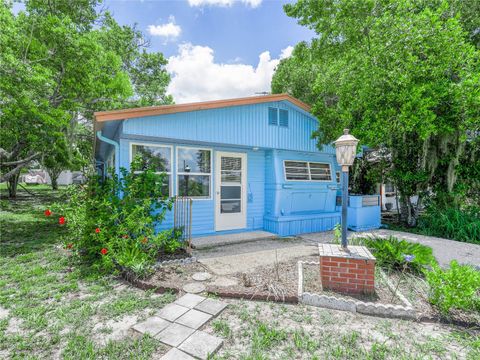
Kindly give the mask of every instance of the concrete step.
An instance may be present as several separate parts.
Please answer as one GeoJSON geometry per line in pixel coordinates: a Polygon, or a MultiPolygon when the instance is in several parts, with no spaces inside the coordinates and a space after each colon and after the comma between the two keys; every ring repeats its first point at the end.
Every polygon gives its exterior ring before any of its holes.
{"type": "Polygon", "coordinates": [[[192,247],[195,249],[204,249],[218,246],[222,246],[243,243],[258,241],[260,240],[273,239],[278,237],[278,235],[269,232],[263,231],[250,231],[252,232],[233,233],[229,234],[213,235],[198,237],[192,239],[192,247]]]}

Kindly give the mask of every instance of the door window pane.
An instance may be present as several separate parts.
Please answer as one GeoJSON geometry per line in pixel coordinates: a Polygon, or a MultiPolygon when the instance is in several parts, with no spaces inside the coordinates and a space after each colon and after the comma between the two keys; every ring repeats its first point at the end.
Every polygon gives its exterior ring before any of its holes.
{"type": "Polygon", "coordinates": [[[210,197],[210,175],[179,175],[178,178],[179,182],[178,187],[178,192],[179,196],[199,197],[208,198],[210,197]]]}
{"type": "Polygon", "coordinates": [[[239,200],[222,200],[221,203],[221,210],[220,208],[221,213],[237,213],[241,212],[241,201],[239,200]]]}
{"type": "Polygon", "coordinates": [[[242,170],[242,165],[241,158],[237,157],[226,157],[222,156],[221,161],[221,167],[222,171],[225,170],[232,170],[237,171],[242,170]]]}
{"type": "Polygon", "coordinates": [[[221,186],[221,199],[240,199],[241,197],[241,186],[221,186]]]}
{"type": "Polygon", "coordinates": [[[141,168],[136,170],[146,170],[150,166],[152,166],[155,172],[170,172],[171,166],[170,162],[171,156],[171,148],[169,147],[152,146],[142,145],[138,145],[134,144],[132,147],[132,159],[138,156],[142,159],[141,168]]]}
{"type": "Polygon", "coordinates": [[[209,174],[211,171],[211,151],[209,150],[198,149],[184,148],[178,148],[178,171],[181,172],[204,173],[209,174]]]}

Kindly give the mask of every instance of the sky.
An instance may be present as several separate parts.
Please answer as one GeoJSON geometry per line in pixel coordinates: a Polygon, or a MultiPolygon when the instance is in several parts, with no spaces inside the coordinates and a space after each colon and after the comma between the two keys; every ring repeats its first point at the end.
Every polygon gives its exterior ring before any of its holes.
{"type": "MultiPolygon", "coordinates": [[[[294,0],[104,0],[101,7],[111,12],[120,25],[136,25],[150,42],[149,51],[161,51],[168,60],[167,70],[171,75],[171,81],[167,92],[173,96],[176,103],[182,103],[250,96],[269,91],[273,73],[280,60],[291,55],[294,45],[301,41],[309,41],[314,35],[313,31],[297,24],[296,20],[289,17],[283,12],[283,5],[294,0]]],[[[24,8],[22,4],[14,3],[14,11],[18,12],[24,8]]]]}
{"type": "Polygon", "coordinates": [[[290,55],[294,45],[301,41],[309,41],[314,35],[312,31],[297,24],[296,20],[288,17],[283,10],[283,5],[291,0],[136,0],[106,0],[103,6],[109,10],[120,24],[136,25],[150,41],[150,51],[161,51],[169,61],[167,69],[173,78],[167,92],[173,95],[175,103],[181,103],[249,96],[259,92],[269,92],[271,80],[275,67],[281,59],[290,55]]]}

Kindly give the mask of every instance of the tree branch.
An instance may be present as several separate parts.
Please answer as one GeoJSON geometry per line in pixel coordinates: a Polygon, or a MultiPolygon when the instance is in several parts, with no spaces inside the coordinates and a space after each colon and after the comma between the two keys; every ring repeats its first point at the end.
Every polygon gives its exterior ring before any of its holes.
{"type": "Polygon", "coordinates": [[[39,152],[37,152],[33,154],[24,159],[19,160],[15,161],[7,162],[2,162],[1,165],[4,166],[12,166],[21,165],[29,162],[40,155],[41,153],[39,152]]]}

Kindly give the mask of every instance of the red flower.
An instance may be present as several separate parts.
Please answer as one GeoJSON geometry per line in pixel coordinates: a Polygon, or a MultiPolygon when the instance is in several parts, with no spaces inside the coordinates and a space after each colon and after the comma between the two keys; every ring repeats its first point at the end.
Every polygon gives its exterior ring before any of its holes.
{"type": "Polygon", "coordinates": [[[52,215],[52,213],[50,209],[46,209],[44,213],[47,217],[52,215]]]}
{"type": "Polygon", "coordinates": [[[95,230],[95,231],[97,234],[100,233],[101,230],[99,230],[101,229],[97,227],[95,230]]]}
{"type": "Polygon", "coordinates": [[[106,248],[102,248],[100,252],[101,252],[102,255],[106,255],[108,251],[106,248]]]}
{"type": "Polygon", "coordinates": [[[127,239],[129,238],[129,235],[126,234],[122,236],[122,238],[127,239]]]}
{"type": "Polygon", "coordinates": [[[68,245],[67,243],[67,248],[69,249],[73,248],[73,243],[69,243],[68,245]]]}
{"type": "Polygon", "coordinates": [[[60,225],[66,224],[65,223],[66,220],[65,217],[61,216],[63,217],[60,217],[58,222],[59,222],[60,225]]]}
{"type": "Polygon", "coordinates": [[[144,244],[146,244],[148,241],[147,237],[144,237],[141,242],[144,244]]]}

